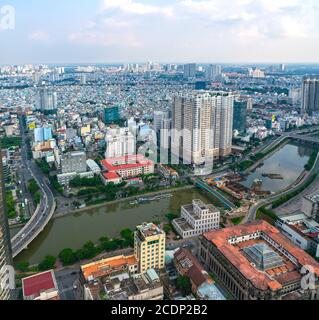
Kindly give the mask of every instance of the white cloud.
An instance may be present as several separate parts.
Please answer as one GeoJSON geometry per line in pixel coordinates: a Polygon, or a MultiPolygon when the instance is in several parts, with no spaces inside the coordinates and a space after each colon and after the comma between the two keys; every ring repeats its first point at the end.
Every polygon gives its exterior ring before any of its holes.
{"type": "Polygon", "coordinates": [[[254,1],[260,3],[261,7],[265,10],[269,12],[277,12],[281,10],[283,10],[294,7],[298,7],[304,3],[305,2],[309,2],[306,0],[302,0],[304,1],[298,0],[258,0],[254,1]]]}
{"type": "Polygon", "coordinates": [[[173,0],[165,4],[159,0],[102,0],[103,6],[99,14],[93,19],[81,30],[70,35],[69,40],[73,43],[78,43],[83,45],[116,46],[121,48],[136,49],[134,52],[143,59],[175,60],[211,61],[216,60],[233,60],[247,60],[259,57],[263,61],[267,61],[267,54],[272,57],[276,55],[281,56],[281,61],[293,55],[291,48],[297,41],[302,40],[305,47],[310,47],[314,40],[319,38],[319,0],[173,0]],[[276,51],[268,51],[269,47],[276,51]]]}
{"type": "Polygon", "coordinates": [[[172,14],[172,7],[168,6],[157,6],[153,5],[145,4],[132,0],[104,0],[103,3],[102,8],[105,10],[114,9],[118,9],[124,12],[134,14],[140,15],[153,14],[161,14],[167,16],[171,16],[172,14]]]}
{"type": "Polygon", "coordinates": [[[44,42],[49,40],[50,38],[50,37],[49,33],[48,33],[44,31],[35,31],[31,33],[28,38],[31,40],[38,41],[42,41],[44,42]]]}
{"type": "Polygon", "coordinates": [[[130,26],[129,22],[127,21],[117,19],[113,18],[106,18],[102,20],[103,25],[107,27],[114,28],[125,28],[130,26]]]}

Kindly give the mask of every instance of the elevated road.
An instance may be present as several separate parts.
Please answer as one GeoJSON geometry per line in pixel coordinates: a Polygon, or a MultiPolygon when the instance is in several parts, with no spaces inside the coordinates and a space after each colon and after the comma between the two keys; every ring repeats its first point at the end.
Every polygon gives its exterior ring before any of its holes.
{"type": "Polygon", "coordinates": [[[56,203],[50,183],[47,178],[38,167],[34,162],[28,159],[27,138],[25,134],[25,130],[22,118],[20,118],[20,124],[22,139],[22,150],[21,150],[23,166],[28,169],[32,177],[36,181],[40,188],[41,196],[40,203],[31,218],[28,222],[19,233],[14,236],[11,240],[12,247],[13,257],[15,257],[22,251],[27,248],[30,243],[43,231],[45,227],[52,217],[54,213],[56,207],[56,203]]]}
{"type": "Polygon", "coordinates": [[[226,209],[232,210],[236,208],[236,207],[233,203],[217,190],[209,185],[201,179],[197,178],[195,181],[195,185],[200,188],[206,191],[211,194],[216,198],[223,204],[226,209]]]}
{"type": "Polygon", "coordinates": [[[319,144],[319,139],[317,138],[305,135],[303,134],[310,134],[315,130],[319,130],[319,127],[313,127],[310,129],[306,129],[289,132],[284,133],[277,138],[260,151],[264,153],[267,152],[281,143],[285,140],[288,139],[293,139],[302,141],[309,142],[316,144],[319,144]]]}
{"type": "Polygon", "coordinates": [[[319,144],[319,138],[314,137],[305,135],[290,134],[292,135],[289,135],[289,139],[290,138],[301,141],[302,142],[309,142],[313,144],[319,144]]]}

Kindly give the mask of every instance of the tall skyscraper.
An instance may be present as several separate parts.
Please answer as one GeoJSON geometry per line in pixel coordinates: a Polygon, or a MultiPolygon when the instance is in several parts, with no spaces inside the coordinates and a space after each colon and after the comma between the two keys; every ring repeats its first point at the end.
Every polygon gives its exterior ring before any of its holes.
{"type": "Polygon", "coordinates": [[[86,85],[87,81],[87,75],[84,73],[83,72],[80,76],[80,84],[82,85],[86,85]]]}
{"type": "Polygon", "coordinates": [[[196,75],[196,65],[195,63],[191,63],[189,64],[185,64],[184,67],[184,78],[194,78],[196,75]]]}
{"type": "Polygon", "coordinates": [[[233,117],[233,110],[234,96],[230,93],[224,92],[204,91],[194,91],[192,94],[175,97],[173,105],[172,120],[172,130],[171,134],[172,138],[172,154],[176,157],[196,166],[212,166],[213,160],[222,157],[226,157],[231,153],[232,141],[233,117]]]}
{"type": "Polygon", "coordinates": [[[60,80],[60,73],[56,70],[55,70],[49,74],[49,79],[51,82],[55,82],[60,80]]]}
{"type": "Polygon", "coordinates": [[[236,130],[243,132],[246,130],[247,118],[247,105],[248,105],[247,101],[241,100],[243,101],[238,100],[236,101],[234,101],[234,105],[233,124],[233,129],[236,130]]]}
{"type": "Polygon", "coordinates": [[[5,196],[3,178],[3,173],[1,151],[0,154],[0,300],[9,300],[14,298],[12,289],[10,289],[8,282],[9,281],[8,276],[6,272],[6,266],[13,266],[12,259],[12,255],[10,235],[9,230],[7,218],[5,210],[5,196]]]}
{"type": "Polygon", "coordinates": [[[162,149],[169,150],[170,148],[170,137],[171,123],[171,119],[169,118],[163,118],[161,124],[160,143],[161,150],[162,149]]]}
{"type": "Polygon", "coordinates": [[[290,88],[289,93],[289,97],[290,101],[293,106],[297,106],[301,107],[300,106],[302,96],[302,92],[301,88],[290,88]]]}
{"type": "Polygon", "coordinates": [[[319,75],[314,75],[310,76],[306,76],[303,78],[302,93],[302,111],[307,113],[311,115],[315,112],[319,112],[319,75]]]}
{"type": "Polygon", "coordinates": [[[220,65],[210,65],[205,68],[205,78],[208,80],[213,81],[217,81],[221,80],[222,70],[222,69],[220,65]]]}
{"type": "Polygon", "coordinates": [[[154,111],[153,122],[154,120],[154,129],[158,135],[158,132],[159,134],[162,126],[162,122],[164,118],[165,119],[169,118],[169,113],[164,111],[154,111]]]}
{"type": "Polygon", "coordinates": [[[160,148],[160,162],[163,163],[168,163],[169,159],[170,137],[170,129],[171,125],[170,112],[168,111],[156,111],[155,110],[153,120],[154,118],[154,129],[156,133],[157,145],[158,148],[160,148]]]}
{"type": "Polygon", "coordinates": [[[111,124],[116,122],[120,120],[119,106],[117,105],[113,105],[115,106],[107,106],[104,110],[104,120],[105,124],[111,124]]]}
{"type": "Polygon", "coordinates": [[[248,97],[247,100],[247,111],[250,112],[253,110],[254,100],[253,98],[248,97]]]}
{"type": "Polygon", "coordinates": [[[53,89],[45,88],[40,88],[39,92],[38,109],[45,113],[52,113],[56,112],[57,108],[57,93],[52,90],[53,89]]]}
{"type": "Polygon", "coordinates": [[[41,77],[41,73],[37,72],[33,72],[32,77],[33,82],[37,84],[39,83],[41,77]]]}
{"type": "Polygon", "coordinates": [[[106,137],[106,149],[105,158],[116,158],[136,154],[136,140],[134,135],[130,132],[129,128],[119,128],[115,129],[112,129],[107,132],[106,137]]]}

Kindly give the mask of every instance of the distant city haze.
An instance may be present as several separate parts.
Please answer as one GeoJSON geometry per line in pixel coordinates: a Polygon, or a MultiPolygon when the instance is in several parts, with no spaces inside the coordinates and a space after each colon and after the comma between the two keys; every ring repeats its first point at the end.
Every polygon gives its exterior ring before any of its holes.
{"type": "Polygon", "coordinates": [[[13,6],[15,10],[14,29],[7,29],[0,26],[0,64],[43,63],[116,63],[152,61],[163,62],[194,62],[203,63],[207,62],[269,63],[281,62],[288,63],[301,62],[305,63],[318,62],[319,42],[319,1],[315,0],[144,0],[48,0],[44,1],[36,0],[23,1],[19,0],[0,0],[0,21],[5,18],[1,8],[7,5],[13,6]]]}

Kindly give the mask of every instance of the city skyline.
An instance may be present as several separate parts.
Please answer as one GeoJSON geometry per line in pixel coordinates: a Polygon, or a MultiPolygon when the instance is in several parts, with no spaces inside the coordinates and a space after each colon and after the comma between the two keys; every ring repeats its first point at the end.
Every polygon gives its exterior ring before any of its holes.
{"type": "Polygon", "coordinates": [[[225,300],[319,300],[319,58],[319,0],[27,0],[0,0],[0,300],[49,301],[105,301],[109,315],[142,317],[153,313],[157,315],[208,315],[210,301],[225,300]],[[134,301],[155,301],[155,307],[134,307],[134,301]],[[130,301],[129,306],[112,307],[113,301],[130,301]]]}
{"type": "Polygon", "coordinates": [[[1,64],[36,63],[107,63],[155,60],[159,62],[171,61],[207,63],[212,62],[228,63],[232,62],[243,63],[295,63],[299,62],[314,63],[318,61],[316,55],[319,48],[318,18],[319,12],[319,4],[312,0],[304,1],[296,0],[292,1],[238,0],[227,1],[209,0],[176,0],[172,1],[118,0],[70,1],[66,3],[61,1],[47,1],[43,3],[38,0],[30,1],[26,4],[16,0],[0,1],[0,6],[9,5],[13,6],[15,11],[15,25],[13,30],[0,29],[0,41],[6,44],[0,55],[1,64]]]}

